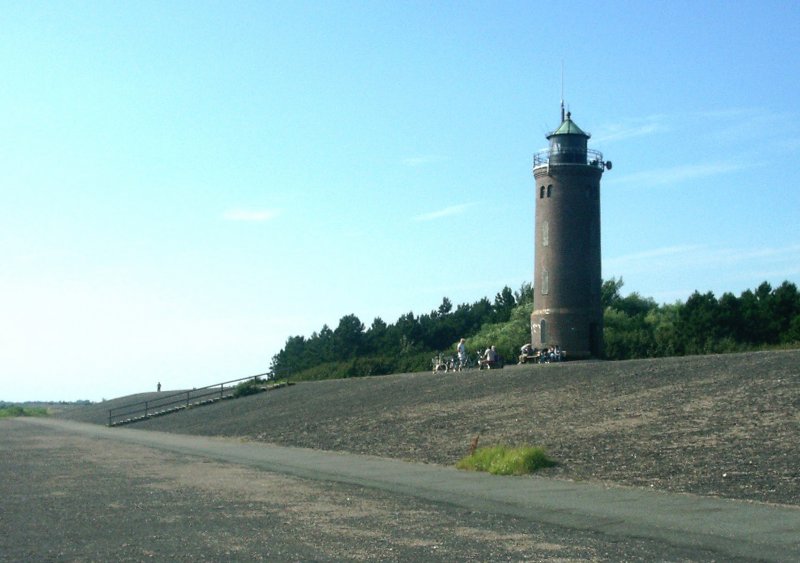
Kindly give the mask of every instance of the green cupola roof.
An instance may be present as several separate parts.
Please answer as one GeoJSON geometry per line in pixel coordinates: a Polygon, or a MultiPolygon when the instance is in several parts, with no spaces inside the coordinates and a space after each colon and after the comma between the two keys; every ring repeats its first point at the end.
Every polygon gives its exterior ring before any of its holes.
{"type": "Polygon", "coordinates": [[[566,117],[558,128],[547,136],[548,140],[551,136],[558,135],[580,135],[589,138],[590,136],[578,127],[571,119],[571,113],[567,112],[566,117]]]}

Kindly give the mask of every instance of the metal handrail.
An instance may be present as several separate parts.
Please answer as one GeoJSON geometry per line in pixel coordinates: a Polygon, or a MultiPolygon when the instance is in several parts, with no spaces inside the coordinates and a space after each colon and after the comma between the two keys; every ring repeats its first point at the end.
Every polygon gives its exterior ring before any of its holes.
{"type": "Polygon", "coordinates": [[[559,150],[551,149],[547,149],[538,152],[533,155],[533,164],[534,168],[550,165],[588,165],[603,168],[604,164],[603,156],[601,152],[593,149],[563,149],[559,150]],[[557,162],[550,162],[552,157],[556,157],[557,162]]]}
{"type": "Polygon", "coordinates": [[[274,374],[270,372],[227,381],[185,391],[181,391],[164,395],[157,398],[134,402],[110,409],[108,426],[112,426],[122,421],[137,419],[143,419],[185,408],[208,401],[222,399],[233,394],[234,387],[230,384],[237,384],[249,380],[257,381],[263,377],[268,379],[274,374]]]}

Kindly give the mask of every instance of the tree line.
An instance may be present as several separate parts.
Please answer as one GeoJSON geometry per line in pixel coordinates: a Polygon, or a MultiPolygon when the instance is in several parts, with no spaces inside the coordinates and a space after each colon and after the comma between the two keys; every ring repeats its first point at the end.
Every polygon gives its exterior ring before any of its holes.
{"type": "Polygon", "coordinates": [[[744,291],[739,296],[726,292],[718,300],[712,292],[701,293],[696,290],[686,301],[668,305],[660,305],[650,298],[643,298],[637,292],[621,298],[622,279],[612,280],[603,283],[605,357],[609,359],[625,359],[733,352],[781,346],[793,347],[800,344],[800,295],[795,284],[785,281],[775,289],[767,282],[760,284],[757,289],[744,291]]]}
{"type": "MultiPolygon", "coordinates": [[[[533,288],[526,282],[516,292],[505,286],[491,301],[487,298],[455,306],[446,296],[438,308],[418,316],[411,312],[401,315],[393,324],[376,317],[368,327],[354,314],[343,316],[335,328],[325,325],[309,337],[290,336],[281,350],[273,356],[270,370],[277,378],[288,377],[297,380],[335,378],[421,371],[431,369],[431,357],[440,352],[453,353],[459,338],[466,337],[468,350],[474,354],[492,345],[509,361],[515,361],[519,348],[530,339],[530,316],[533,306],[533,288]]],[[[794,284],[787,281],[774,289],[765,281],[755,291],[745,290],[739,297],[727,292],[717,299],[712,292],[703,293],[695,292],[684,302],[660,304],[635,292],[623,297],[620,291],[624,284],[620,278],[603,281],[601,294],[604,311],[604,358],[614,360],[741,351],[767,347],[800,345],[800,294],[794,284]]]]}

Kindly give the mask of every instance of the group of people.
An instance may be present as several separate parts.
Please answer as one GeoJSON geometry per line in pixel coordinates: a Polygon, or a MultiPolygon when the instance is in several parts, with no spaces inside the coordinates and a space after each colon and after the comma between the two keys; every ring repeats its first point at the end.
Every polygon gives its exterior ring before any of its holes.
{"type": "MultiPolygon", "coordinates": [[[[521,347],[518,364],[559,362],[566,360],[566,353],[560,349],[558,345],[544,348],[540,350],[528,343],[521,347]]],[[[461,338],[456,347],[456,356],[448,359],[441,355],[433,359],[433,371],[459,371],[475,364],[470,361],[467,353],[465,339],[461,338]]],[[[493,344],[477,355],[477,368],[482,369],[494,369],[503,367],[503,359],[493,344]]]]}
{"type": "MultiPolygon", "coordinates": [[[[502,358],[498,353],[495,346],[493,345],[483,352],[478,354],[478,365],[479,369],[490,369],[500,367],[502,367],[502,358]]],[[[461,338],[457,347],[457,353],[460,365],[466,365],[467,361],[467,354],[466,350],[465,339],[461,338]]]]}
{"type": "Polygon", "coordinates": [[[460,371],[464,369],[477,366],[480,369],[489,369],[498,368],[503,366],[503,359],[494,346],[489,347],[483,352],[478,352],[476,360],[470,360],[466,348],[465,339],[462,337],[456,347],[456,357],[448,357],[442,354],[436,356],[432,359],[433,373],[439,372],[460,371]]]}
{"type": "Polygon", "coordinates": [[[566,355],[557,345],[540,350],[527,343],[521,348],[518,364],[533,363],[542,363],[559,362],[564,360],[566,355]]]}

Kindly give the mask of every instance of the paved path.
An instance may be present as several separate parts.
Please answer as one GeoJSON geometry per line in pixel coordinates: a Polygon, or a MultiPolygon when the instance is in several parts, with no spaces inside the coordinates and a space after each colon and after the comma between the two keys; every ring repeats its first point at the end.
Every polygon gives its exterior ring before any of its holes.
{"type": "Polygon", "coordinates": [[[730,557],[777,561],[800,561],[800,508],[658,492],[633,488],[614,487],[549,479],[491,476],[486,474],[458,471],[451,468],[363,456],[241,442],[237,440],[181,435],[121,428],[109,428],[60,420],[24,419],[27,423],[53,427],[63,431],[213,459],[310,479],[358,485],[480,511],[513,516],[572,529],[594,531],[620,538],[649,538],[672,546],[717,552],[721,558],[730,557]]]}

